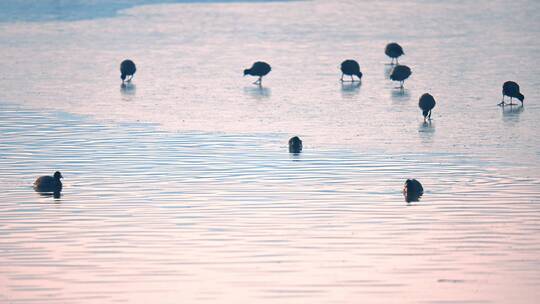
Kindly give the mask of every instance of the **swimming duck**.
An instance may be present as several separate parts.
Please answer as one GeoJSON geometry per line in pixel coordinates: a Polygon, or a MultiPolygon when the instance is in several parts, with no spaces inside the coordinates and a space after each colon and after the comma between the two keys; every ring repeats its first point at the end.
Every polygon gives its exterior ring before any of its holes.
{"type": "Polygon", "coordinates": [[[293,136],[295,137],[290,138],[289,143],[289,152],[292,153],[300,153],[302,150],[302,140],[297,136],[293,136]]]}
{"type": "Polygon", "coordinates": [[[420,182],[415,179],[407,179],[404,186],[403,193],[406,201],[409,202],[414,201],[418,201],[419,199],[423,194],[423,188],[420,182]]]}
{"type": "Polygon", "coordinates": [[[33,185],[34,189],[39,192],[60,192],[62,189],[62,182],[59,180],[63,178],[62,174],[58,171],[56,171],[53,176],[42,176],[38,178],[37,178],[33,185]]]}

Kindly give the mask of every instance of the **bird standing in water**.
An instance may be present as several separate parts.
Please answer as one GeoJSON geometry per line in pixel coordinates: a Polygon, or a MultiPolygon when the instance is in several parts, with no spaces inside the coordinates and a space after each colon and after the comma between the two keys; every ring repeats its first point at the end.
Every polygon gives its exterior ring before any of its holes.
{"type": "Polygon", "coordinates": [[[63,177],[59,171],[56,171],[53,176],[42,176],[38,178],[37,178],[33,185],[35,191],[42,192],[60,192],[62,189],[62,182],[59,180],[63,178],[63,177]]]}
{"type": "Polygon", "coordinates": [[[351,82],[354,82],[354,78],[353,75],[356,75],[361,82],[362,75],[363,75],[360,70],[360,66],[357,61],[349,59],[342,62],[341,65],[340,70],[341,68],[342,73],[340,81],[343,82],[343,76],[346,75],[350,75],[351,79],[351,82]]]}
{"type": "Polygon", "coordinates": [[[512,103],[512,98],[516,98],[520,100],[520,101],[523,106],[524,96],[524,95],[520,93],[520,89],[519,85],[515,82],[511,81],[506,81],[503,85],[502,95],[503,95],[501,103],[498,104],[501,105],[505,105],[505,101],[504,97],[507,96],[511,98],[509,105],[514,105],[516,104],[512,103]]]}
{"type": "Polygon", "coordinates": [[[127,81],[127,83],[131,81],[136,71],[136,67],[133,61],[128,59],[127,59],[123,61],[122,62],[120,66],[121,76],[122,82],[123,84],[126,79],[128,75],[130,77],[127,81]]]}
{"type": "Polygon", "coordinates": [[[412,73],[411,69],[408,66],[404,65],[396,65],[392,71],[390,78],[393,81],[398,81],[400,82],[400,86],[399,88],[403,89],[403,86],[404,82],[412,73]]]}
{"type": "Polygon", "coordinates": [[[392,59],[391,64],[394,64],[394,58],[397,65],[398,64],[399,64],[398,60],[399,59],[397,58],[405,54],[402,48],[398,43],[393,42],[388,44],[387,45],[385,49],[385,54],[392,59]]]}
{"type": "Polygon", "coordinates": [[[258,61],[258,62],[253,63],[252,67],[244,70],[244,76],[248,75],[257,76],[259,77],[258,80],[253,83],[254,84],[262,85],[262,77],[268,74],[271,70],[271,69],[270,65],[265,62],[258,61]]]}
{"type": "Polygon", "coordinates": [[[435,107],[436,103],[434,98],[431,94],[427,93],[425,93],[420,97],[419,102],[419,106],[422,111],[424,118],[424,122],[426,122],[426,118],[431,121],[431,110],[435,107]]]}

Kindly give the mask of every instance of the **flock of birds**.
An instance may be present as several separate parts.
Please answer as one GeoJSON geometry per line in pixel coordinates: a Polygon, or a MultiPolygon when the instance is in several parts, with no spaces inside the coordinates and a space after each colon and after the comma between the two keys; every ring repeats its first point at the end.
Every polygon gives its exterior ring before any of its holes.
{"type": "MultiPolygon", "coordinates": [[[[403,89],[404,81],[410,77],[412,71],[408,66],[399,64],[398,58],[405,54],[402,47],[398,43],[392,42],[387,45],[385,49],[385,54],[391,58],[391,64],[394,66],[389,77],[393,81],[398,81],[400,85],[399,88],[403,89]]],[[[40,176],[34,183],[34,189],[39,192],[49,193],[53,193],[55,198],[60,197],[60,192],[62,189],[62,175],[58,170],[51,176],[40,176]]],[[[508,81],[503,84],[502,93],[502,100],[498,105],[502,106],[506,105],[505,101],[505,97],[510,97],[510,101],[507,105],[514,105],[513,98],[519,99],[523,106],[524,96],[520,91],[519,85],[516,82],[508,81]]],[[[418,201],[423,194],[423,187],[419,181],[415,179],[407,179],[404,186],[403,193],[407,202],[418,201]]],[[[356,60],[349,59],[342,62],[340,68],[342,73],[340,81],[344,83],[343,77],[346,75],[351,77],[351,82],[357,81],[354,78],[355,75],[360,83],[363,74],[360,70],[360,66],[356,60]]],[[[271,72],[271,67],[267,62],[257,61],[250,68],[243,71],[244,76],[249,75],[259,77],[253,84],[262,85],[262,78],[271,72]]],[[[418,104],[424,118],[424,122],[431,119],[431,113],[436,104],[435,98],[430,93],[425,93],[419,99],[418,104]]],[[[121,63],[120,67],[122,86],[126,82],[130,82],[136,72],[136,65],[132,60],[126,59],[121,63]]],[[[297,154],[301,152],[303,147],[302,141],[297,135],[289,139],[288,145],[290,153],[297,154]]]]}

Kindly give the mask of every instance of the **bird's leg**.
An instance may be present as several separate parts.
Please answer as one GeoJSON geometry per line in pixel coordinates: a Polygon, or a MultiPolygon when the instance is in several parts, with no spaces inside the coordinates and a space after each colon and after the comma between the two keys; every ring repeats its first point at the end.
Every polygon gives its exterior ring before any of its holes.
{"type": "Polygon", "coordinates": [[[403,89],[404,87],[403,88],[404,81],[400,81],[400,88],[403,89]]]}
{"type": "Polygon", "coordinates": [[[344,73],[342,73],[340,80],[342,82],[344,82],[343,77],[344,77],[344,73]]]}
{"type": "Polygon", "coordinates": [[[513,98],[512,96],[509,104],[510,105],[517,105],[513,103],[513,98]]]}
{"type": "Polygon", "coordinates": [[[262,81],[262,76],[261,76],[257,79],[259,80],[256,80],[253,84],[261,85],[262,81]]]}
{"type": "Polygon", "coordinates": [[[431,111],[430,109],[428,116],[428,120],[431,121],[431,111]]]}
{"type": "Polygon", "coordinates": [[[399,65],[398,58],[394,58],[396,59],[396,65],[399,65]]]}
{"type": "Polygon", "coordinates": [[[355,82],[354,81],[353,75],[349,76],[351,77],[351,82],[355,82]]]}

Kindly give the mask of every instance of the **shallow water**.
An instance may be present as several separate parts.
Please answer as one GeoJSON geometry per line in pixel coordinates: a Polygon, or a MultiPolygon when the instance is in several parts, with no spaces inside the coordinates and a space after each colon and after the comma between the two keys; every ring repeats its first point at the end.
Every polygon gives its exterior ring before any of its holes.
{"type": "MultiPolygon", "coordinates": [[[[502,2],[426,1],[377,2],[341,1],[304,1],[271,3],[192,3],[138,6],[113,13],[114,7],[64,18],[62,14],[45,17],[37,7],[28,23],[20,16],[0,17],[0,95],[0,303],[233,303],[393,303],[535,303],[540,296],[540,163],[538,67],[537,54],[540,4],[533,1],[502,2]],[[383,52],[384,45],[393,39],[403,44],[407,55],[399,60],[414,71],[401,93],[386,77],[390,68],[383,52]],[[65,178],[61,199],[38,195],[30,188],[34,178],[60,169],[65,178]],[[501,83],[510,78],[519,82],[526,98],[524,107],[498,107],[501,83]],[[339,83],[339,63],[345,58],[358,58],[364,75],[361,86],[339,83]],[[258,59],[269,61],[274,69],[259,88],[241,76],[242,69],[258,59]],[[419,203],[406,204],[400,190],[407,177],[419,178],[427,192],[419,203]],[[428,89],[438,101],[432,124],[423,124],[416,100],[428,89]],[[123,58],[133,58],[139,67],[132,85],[120,88],[118,66],[123,58]],[[303,137],[305,151],[296,157],[287,153],[286,140],[295,133],[303,137]]],[[[99,6],[99,0],[80,3],[99,6]]]]}

